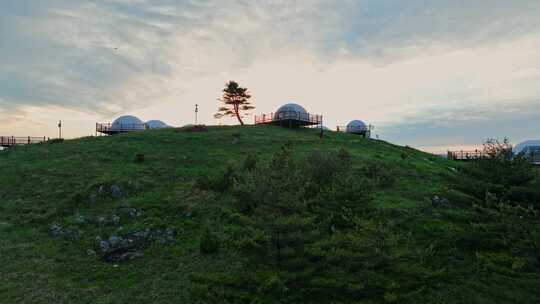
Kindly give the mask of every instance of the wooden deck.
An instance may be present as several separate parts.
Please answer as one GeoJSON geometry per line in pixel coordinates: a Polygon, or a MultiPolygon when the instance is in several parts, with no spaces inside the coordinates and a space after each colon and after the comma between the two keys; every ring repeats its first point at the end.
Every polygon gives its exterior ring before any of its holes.
{"type": "Polygon", "coordinates": [[[465,161],[481,159],[486,157],[487,155],[481,150],[474,150],[466,151],[463,150],[459,151],[448,151],[447,154],[447,158],[450,160],[465,161]]]}
{"type": "Polygon", "coordinates": [[[25,137],[5,136],[0,136],[0,146],[5,148],[10,147],[21,145],[24,145],[47,142],[45,141],[49,140],[45,137],[25,137]]]}
{"type": "Polygon", "coordinates": [[[147,129],[149,129],[148,128],[147,124],[115,124],[113,128],[113,124],[109,123],[96,123],[96,132],[97,132],[109,135],[128,132],[143,131],[147,129]]]}
{"type": "Polygon", "coordinates": [[[292,111],[284,112],[264,114],[254,116],[254,124],[272,124],[290,127],[311,126],[318,125],[322,125],[323,121],[323,115],[317,115],[292,111]]]}

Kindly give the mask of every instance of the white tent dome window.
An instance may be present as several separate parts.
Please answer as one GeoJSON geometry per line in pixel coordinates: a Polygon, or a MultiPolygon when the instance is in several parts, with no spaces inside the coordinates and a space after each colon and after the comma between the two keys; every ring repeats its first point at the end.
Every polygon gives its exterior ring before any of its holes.
{"type": "Polygon", "coordinates": [[[150,120],[146,122],[147,127],[150,129],[158,129],[169,128],[171,127],[162,121],[160,120],[150,120]]]}
{"type": "Polygon", "coordinates": [[[145,130],[145,123],[137,117],[129,115],[125,115],[127,116],[122,116],[118,118],[112,123],[111,127],[112,131],[132,131],[145,130]]]}
{"type": "Polygon", "coordinates": [[[304,120],[309,120],[309,115],[307,111],[301,106],[295,103],[289,103],[282,106],[276,111],[274,115],[274,119],[287,120],[285,119],[304,120]]]}

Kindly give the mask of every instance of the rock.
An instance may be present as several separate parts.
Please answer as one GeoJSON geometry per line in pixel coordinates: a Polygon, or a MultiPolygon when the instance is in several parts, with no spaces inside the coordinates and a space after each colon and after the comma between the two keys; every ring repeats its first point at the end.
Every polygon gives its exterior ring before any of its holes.
{"type": "Polygon", "coordinates": [[[133,218],[138,216],[141,215],[141,211],[137,210],[137,209],[132,207],[126,206],[121,208],[120,211],[129,215],[129,217],[133,218]]]}
{"type": "Polygon", "coordinates": [[[99,195],[103,195],[105,191],[105,190],[103,185],[100,185],[99,189],[98,187],[98,193],[99,195]]]}
{"type": "Polygon", "coordinates": [[[64,232],[62,228],[59,224],[55,223],[53,223],[49,229],[50,235],[56,238],[57,238],[63,235],[64,232]]]}
{"type": "Polygon", "coordinates": [[[173,240],[176,234],[175,230],[174,229],[169,227],[168,229],[167,227],[165,231],[167,239],[169,240],[173,240]]]}
{"type": "Polygon", "coordinates": [[[87,253],[88,256],[95,256],[96,254],[96,252],[95,251],[91,249],[87,249],[86,253],[87,253]]]}
{"type": "Polygon", "coordinates": [[[110,250],[110,246],[108,242],[103,240],[101,237],[97,236],[95,240],[96,242],[97,247],[99,248],[102,253],[106,253],[110,250]]]}
{"type": "Polygon", "coordinates": [[[112,214],[111,220],[112,224],[116,226],[118,226],[120,223],[120,217],[118,215],[114,214],[113,216],[112,214]]]}
{"type": "Polygon", "coordinates": [[[102,240],[101,242],[100,240],[99,246],[100,250],[104,253],[108,252],[110,250],[110,246],[108,242],[102,240]]]}
{"type": "Polygon", "coordinates": [[[89,196],[88,203],[91,204],[96,204],[97,200],[97,196],[96,194],[92,194],[89,196]]]}
{"type": "Polygon", "coordinates": [[[97,222],[99,226],[104,226],[106,222],[106,218],[104,216],[100,216],[97,218],[97,222]]]}
{"type": "Polygon", "coordinates": [[[121,246],[123,242],[123,238],[115,235],[111,235],[108,240],[110,247],[115,248],[121,247],[121,246]]]}
{"type": "Polygon", "coordinates": [[[431,200],[432,205],[435,207],[450,207],[450,203],[449,200],[443,197],[439,197],[438,195],[435,195],[431,200]]]}
{"type": "Polygon", "coordinates": [[[127,252],[119,256],[119,261],[132,260],[136,258],[142,257],[143,255],[143,253],[138,251],[134,252],[127,252]]]}
{"type": "Polygon", "coordinates": [[[111,189],[111,196],[114,198],[118,198],[122,196],[121,188],[117,185],[112,185],[110,191],[111,189]]]}
{"type": "Polygon", "coordinates": [[[185,212],[184,215],[186,218],[192,218],[192,213],[188,211],[189,212],[185,212]]]}
{"type": "MultiPolygon", "coordinates": [[[[117,250],[106,254],[103,257],[105,261],[113,263],[129,261],[143,256],[143,253],[139,251],[133,250],[135,251],[125,250],[117,250]]],[[[116,264],[112,267],[118,267],[118,264],[116,264]]]]}
{"type": "Polygon", "coordinates": [[[83,215],[77,214],[74,219],[75,223],[79,224],[83,224],[87,221],[86,220],[83,215]]]}
{"type": "Polygon", "coordinates": [[[73,239],[77,239],[81,236],[82,232],[80,230],[76,229],[67,229],[64,234],[68,237],[73,239]]]}

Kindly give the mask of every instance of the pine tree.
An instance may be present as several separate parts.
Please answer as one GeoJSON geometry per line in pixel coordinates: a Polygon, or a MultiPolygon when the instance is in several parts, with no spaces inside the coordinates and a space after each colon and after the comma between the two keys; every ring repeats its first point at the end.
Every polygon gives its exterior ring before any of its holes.
{"type": "Polygon", "coordinates": [[[242,126],[243,124],[244,126],[242,111],[247,111],[255,108],[250,104],[249,99],[252,97],[247,88],[240,87],[238,83],[234,81],[229,81],[225,86],[223,90],[223,97],[218,100],[223,102],[225,106],[220,107],[214,117],[219,119],[225,116],[236,117],[242,126]]]}

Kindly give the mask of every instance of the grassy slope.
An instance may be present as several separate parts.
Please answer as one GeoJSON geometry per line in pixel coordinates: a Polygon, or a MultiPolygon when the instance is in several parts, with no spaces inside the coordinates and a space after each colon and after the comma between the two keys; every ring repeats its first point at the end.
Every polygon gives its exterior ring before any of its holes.
{"type": "MultiPolygon", "coordinates": [[[[408,148],[396,146],[382,141],[368,140],[347,134],[327,133],[324,139],[319,139],[315,130],[291,130],[275,127],[214,127],[207,132],[194,133],[177,130],[148,131],[113,137],[86,138],[58,143],[21,147],[0,153],[0,296],[5,302],[48,303],[119,303],[123,302],[146,303],[190,302],[189,275],[209,269],[229,269],[236,266],[234,254],[222,253],[218,256],[201,256],[198,251],[199,237],[206,224],[223,234],[227,233],[227,221],[218,216],[219,198],[214,194],[198,190],[192,187],[197,176],[218,172],[230,161],[242,162],[248,153],[254,153],[266,160],[285,142],[290,141],[295,152],[306,154],[312,150],[334,151],[342,147],[350,151],[355,167],[367,162],[380,162],[392,168],[398,178],[395,187],[375,195],[375,202],[380,208],[397,210],[397,212],[413,212],[425,205],[426,198],[448,190],[455,163],[408,148]],[[101,226],[94,223],[76,224],[74,219],[77,214],[88,218],[109,217],[113,214],[120,214],[123,231],[140,227],[174,227],[179,233],[173,244],[167,246],[155,244],[146,249],[142,258],[118,265],[102,262],[97,257],[87,255],[85,250],[93,248],[96,236],[107,236],[119,228],[112,226],[101,226]],[[117,199],[100,197],[95,204],[88,204],[88,198],[100,185],[120,185],[124,195],[117,199]],[[79,239],[51,238],[49,228],[54,222],[83,231],[79,239]],[[128,205],[144,211],[140,217],[131,218],[120,213],[118,207],[128,205]],[[134,163],[136,153],[144,153],[144,163],[134,163]]],[[[468,215],[466,211],[455,210],[445,217],[427,216],[410,228],[412,232],[419,234],[429,242],[441,231],[466,229],[453,223],[455,219],[466,223],[468,215]]]]}

